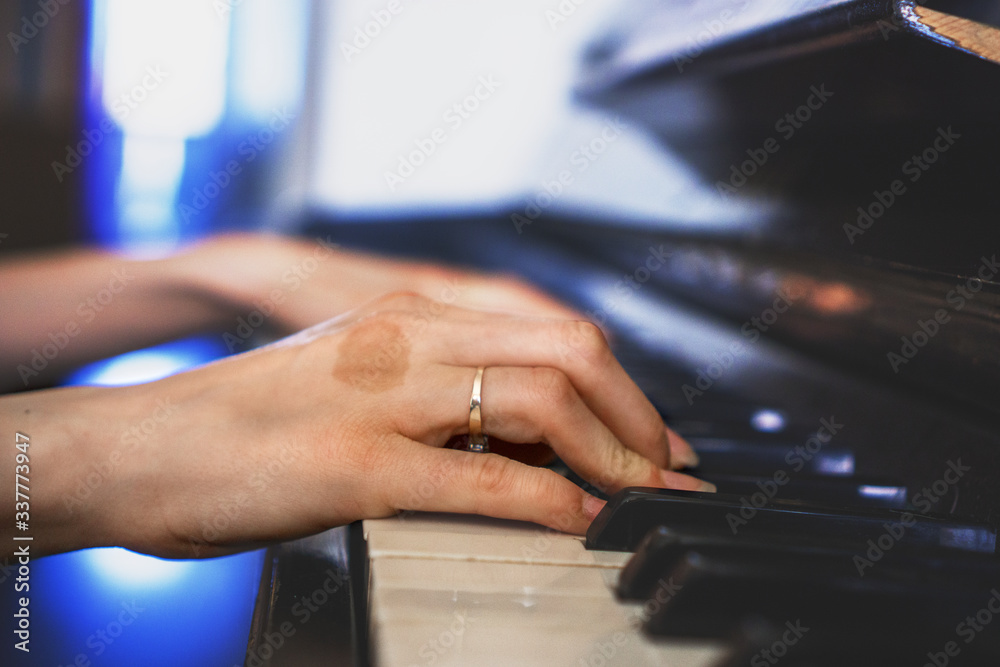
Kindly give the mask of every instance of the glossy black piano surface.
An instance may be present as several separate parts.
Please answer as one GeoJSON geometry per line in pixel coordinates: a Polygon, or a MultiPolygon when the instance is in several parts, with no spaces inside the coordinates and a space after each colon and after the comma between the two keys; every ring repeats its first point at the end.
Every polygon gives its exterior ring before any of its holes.
{"type": "MultiPolygon", "coordinates": [[[[590,53],[579,96],[644,127],[697,168],[711,187],[728,181],[775,133],[775,122],[825,86],[835,93],[742,183],[718,192],[737,201],[738,215],[701,230],[681,218],[648,220],[545,214],[524,223],[516,214],[398,220],[314,218],[302,230],[332,235],[343,245],[522,275],[575,305],[610,332],[616,355],[672,426],[692,442],[703,458],[697,473],[715,481],[749,529],[710,531],[697,520],[712,501],[691,493],[688,524],[669,509],[649,508],[640,524],[604,526],[627,537],[614,548],[634,548],[649,533],[639,557],[626,569],[620,594],[641,598],[651,581],[673,578],[686,589],[646,624],[650,635],[723,637],[732,648],[726,664],[749,664],[766,653],[787,665],[904,664],[997,664],[999,622],[969,635],[963,619],[988,609],[1000,580],[993,551],[1000,522],[1000,287],[997,162],[1000,145],[1000,66],[990,49],[976,51],[908,21],[925,9],[909,2],[819,2],[794,4],[802,12],[789,19],[773,7],[745,23],[729,20],[695,55],[655,30],[672,20],[698,23],[726,3],[702,3],[699,15],[684,3],[645,2],[638,19],[613,29],[590,53]],[[939,156],[858,235],[845,228],[889,194],[907,159],[937,141],[939,156]],[[830,507],[871,520],[866,531],[823,534],[824,518],[809,521],[810,508],[830,507]],[[910,513],[935,515],[922,525],[934,539],[909,541],[923,529],[886,528],[881,519],[910,513]],[[768,533],[759,508],[800,508],[795,521],[768,533]],[[677,56],[691,58],[679,71],[677,56]]],[[[990,48],[1000,49],[996,2],[939,2],[933,9],[982,22],[990,48]]]]}

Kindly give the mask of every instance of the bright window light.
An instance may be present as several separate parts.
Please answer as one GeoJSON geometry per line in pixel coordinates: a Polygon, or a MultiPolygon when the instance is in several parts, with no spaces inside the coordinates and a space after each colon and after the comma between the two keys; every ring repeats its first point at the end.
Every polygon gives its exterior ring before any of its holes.
{"type": "Polygon", "coordinates": [[[299,107],[305,83],[305,60],[308,35],[308,0],[242,0],[233,14],[233,41],[232,76],[233,108],[258,122],[265,122],[281,109],[293,110],[299,107]]]}
{"type": "Polygon", "coordinates": [[[127,132],[162,137],[196,137],[211,131],[221,119],[225,107],[226,74],[230,13],[227,4],[193,0],[97,0],[96,14],[104,18],[105,49],[103,55],[102,99],[106,111],[127,132]]]}
{"type": "Polygon", "coordinates": [[[121,238],[134,243],[150,240],[163,244],[169,249],[176,240],[178,233],[174,203],[185,165],[185,142],[178,138],[154,138],[126,133],[123,138],[123,153],[118,195],[121,238]]]}
{"type": "Polygon", "coordinates": [[[536,186],[531,170],[551,148],[553,130],[560,127],[568,113],[570,88],[578,52],[599,18],[615,2],[595,0],[579,5],[567,20],[553,23],[545,11],[550,8],[533,0],[440,0],[414,1],[356,0],[326,4],[328,31],[320,46],[323,69],[319,84],[317,162],[311,183],[319,204],[339,208],[404,208],[446,204],[454,206],[502,203],[536,186]],[[399,9],[395,14],[387,10],[389,4],[399,9]],[[403,180],[386,179],[391,172],[403,180]]]}

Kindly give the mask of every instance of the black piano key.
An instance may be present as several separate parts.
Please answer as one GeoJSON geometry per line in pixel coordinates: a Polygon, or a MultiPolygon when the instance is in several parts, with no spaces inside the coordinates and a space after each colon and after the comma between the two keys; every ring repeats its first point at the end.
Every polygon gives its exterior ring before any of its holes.
{"type": "Polygon", "coordinates": [[[937,665],[941,667],[958,667],[997,664],[997,646],[991,642],[980,644],[964,642],[940,633],[922,636],[915,635],[912,628],[896,626],[889,622],[858,630],[846,637],[838,629],[803,623],[801,618],[780,623],[757,617],[744,620],[727,643],[728,650],[725,656],[711,667],[761,667],[779,664],[783,667],[882,667],[888,665],[937,665]],[[946,646],[952,653],[946,653],[946,646]]]}
{"type": "Polygon", "coordinates": [[[664,524],[682,531],[699,530],[710,534],[737,536],[747,539],[770,540],[780,543],[822,543],[829,540],[866,547],[868,541],[881,542],[895,549],[905,549],[909,545],[950,548],[993,553],[996,545],[996,532],[987,526],[939,516],[932,516],[890,509],[846,508],[773,498],[760,507],[754,507],[748,499],[730,495],[639,487],[630,487],[615,494],[594,520],[587,532],[586,546],[590,549],[633,551],[651,529],[664,524]]]}
{"type": "Polygon", "coordinates": [[[726,639],[744,618],[758,616],[778,624],[802,619],[807,626],[834,629],[849,637],[873,627],[893,625],[921,637],[934,637],[936,643],[955,633],[956,624],[988,603],[995,577],[984,587],[973,577],[930,577],[919,568],[885,563],[872,575],[861,577],[851,570],[850,560],[838,554],[783,559],[767,552],[726,552],[709,550],[688,550],[665,578],[674,594],[655,607],[643,627],[652,636],[726,639]]]}
{"type": "Polygon", "coordinates": [[[758,441],[740,438],[718,438],[688,437],[689,442],[700,458],[699,470],[721,473],[745,474],[759,476],[773,476],[778,470],[790,475],[801,473],[826,476],[851,476],[855,470],[855,458],[852,451],[843,447],[834,446],[818,441],[811,443],[805,437],[801,442],[776,441],[758,441]]]}
{"type": "MultiPolygon", "coordinates": [[[[786,561],[809,562],[826,567],[826,575],[882,579],[896,579],[919,575],[930,581],[942,582],[951,587],[974,591],[987,590],[1000,582],[1000,560],[995,555],[949,549],[911,547],[907,551],[893,550],[879,554],[868,549],[860,550],[854,544],[829,541],[821,543],[783,544],[706,534],[698,531],[682,532],[660,526],[650,531],[621,572],[616,592],[621,600],[641,600],[650,597],[659,586],[669,585],[668,576],[689,553],[725,558],[746,564],[751,562],[780,563],[786,561]]],[[[818,568],[815,576],[821,576],[818,568]]]]}
{"type": "Polygon", "coordinates": [[[719,492],[743,497],[768,496],[775,492],[779,497],[813,503],[840,505],[847,507],[864,507],[905,509],[909,508],[907,486],[885,481],[867,479],[814,476],[800,476],[781,478],[785,482],[779,485],[773,477],[755,477],[746,475],[714,474],[705,473],[698,476],[702,479],[715,484],[719,492]]]}

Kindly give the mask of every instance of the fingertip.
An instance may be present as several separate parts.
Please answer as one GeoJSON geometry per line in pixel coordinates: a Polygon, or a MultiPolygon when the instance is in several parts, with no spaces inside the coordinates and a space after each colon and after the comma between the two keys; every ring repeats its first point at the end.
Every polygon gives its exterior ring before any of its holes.
{"type": "Polygon", "coordinates": [[[674,469],[699,467],[700,460],[697,454],[690,444],[682,437],[671,429],[666,428],[666,436],[669,444],[671,467],[674,469]]]}
{"type": "Polygon", "coordinates": [[[583,500],[582,507],[584,515],[591,523],[606,505],[606,501],[600,499],[594,496],[587,494],[583,500]]]}
{"type": "Polygon", "coordinates": [[[698,479],[689,475],[679,473],[672,471],[664,470],[659,473],[665,487],[673,489],[690,491],[707,492],[713,493],[717,492],[717,487],[713,484],[698,479]]]}

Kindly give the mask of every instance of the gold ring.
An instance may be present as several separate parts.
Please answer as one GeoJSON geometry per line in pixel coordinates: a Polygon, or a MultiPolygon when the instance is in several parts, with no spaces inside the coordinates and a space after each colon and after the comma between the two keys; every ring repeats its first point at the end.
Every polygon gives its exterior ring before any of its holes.
{"type": "Polygon", "coordinates": [[[473,385],[472,396],[470,402],[469,435],[467,450],[472,452],[485,453],[489,453],[488,436],[482,433],[481,398],[481,394],[482,380],[484,372],[484,367],[478,367],[473,385]]]}

